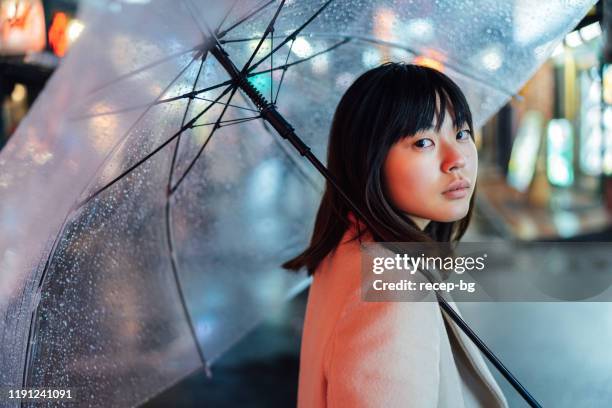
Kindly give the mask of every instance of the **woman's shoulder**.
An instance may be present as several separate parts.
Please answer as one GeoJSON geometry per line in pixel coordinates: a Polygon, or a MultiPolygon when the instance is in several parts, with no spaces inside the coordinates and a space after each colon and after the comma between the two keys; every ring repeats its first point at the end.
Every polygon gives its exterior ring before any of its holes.
{"type": "Polygon", "coordinates": [[[349,227],[344,233],[340,241],[335,248],[333,248],[321,262],[315,271],[314,275],[315,279],[318,277],[326,277],[328,278],[342,276],[346,279],[350,277],[354,277],[359,271],[361,266],[362,252],[367,239],[367,235],[359,236],[358,232],[355,228],[349,227]]]}
{"type": "MultiPolygon", "coordinates": [[[[381,276],[372,273],[372,257],[394,257],[395,253],[381,244],[374,241],[368,233],[361,234],[354,228],[348,228],[339,243],[321,263],[315,272],[313,286],[317,286],[320,290],[330,292],[338,299],[342,298],[344,304],[342,315],[348,315],[360,309],[370,309],[374,311],[389,313],[401,313],[405,309],[414,309],[411,305],[418,303],[426,304],[430,314],[438,310],[435,295],[433,291],[426,292],[422,291],[401,295],[402,301],[395,301],[399,297],[390,295],[387,302],[384,297],[376,297],[384,301],[370,302],[363,299],[369,298],[368,291],[373,291],[373,281],[381,276]]],[[[416,285],[429,282],[426,277],[419,272],[410,277],[416,285]]]]}
{"type": "MultiPolygon", "coordinates": [[[[349,278],[351,282],[347,289],[342,310],[337,321],[337,326],[357,330],[361,327],[370,330],[375,325],[385,326],[389,325],[390,332],[406,331],[407,332],[437,330],[442,323],[442,318],[434,291],[419,291],[403,293],[400,297],[392,293],[374,296],[369,296],[374,289],[373,281],[381,276],[372,273],[371,262],[371,254],[382,255],[392,257],[395,253],[375,242],[354,240],[345,242],[338,247],[338,252],[334,257],[336,268],[332,273],[341,270],[339,274],[349,278]]],[[[430,282],[419,272],[411,276],[411,280],[417,287],[422,283],[430,282]]]]}

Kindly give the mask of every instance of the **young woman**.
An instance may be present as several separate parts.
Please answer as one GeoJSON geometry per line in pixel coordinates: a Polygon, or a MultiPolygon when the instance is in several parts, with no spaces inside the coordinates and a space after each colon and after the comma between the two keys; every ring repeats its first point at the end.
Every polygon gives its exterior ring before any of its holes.
{"type": "Polygon", "coordinates": [[[330,171],[367,219],[372,231],[351,211],[336,191],[328,183],[319,208],[310,245],[302,254],[282,265],[287,269],[298,270],[305,266],[313,280],[309,294],[301,348],[298,399],[298,408],[375,407],[507,407],[507,402],[476,347],[440,309],[436,302],[365,302],[360,297],[361,241],[389,242],[456,241],[464,234],[471,218],[477,172],[477,151],[474,143],[471,113],[464,95],[455,83],[442,73],[426,67],[399,63],[386,63],[363,74],[351,85],[341,99],[335,113],[330,133],[327,164],[330,171]]]}

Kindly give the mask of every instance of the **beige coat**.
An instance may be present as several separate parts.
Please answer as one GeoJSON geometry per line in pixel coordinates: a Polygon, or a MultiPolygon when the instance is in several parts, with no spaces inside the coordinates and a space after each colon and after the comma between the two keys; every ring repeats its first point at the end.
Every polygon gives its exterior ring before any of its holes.
{"type": "MultiPolygon", "coordinates": [[[[350,408],[373,407],[379,408],[466,407],[507,407],[506,399],[487,367],[478,349],[453,321],[443,313],[436,302],[364,302],[360,295],[360,282],[361,254],[359,241],[346,242],[356,233],[354,224],[344,235],[341,245],[321,263],[314,276],[309,294],[301,347],[298,398],[298,408],[350,408]]],[[[362,241],[372,240],[368,235],[362,241]]]]}

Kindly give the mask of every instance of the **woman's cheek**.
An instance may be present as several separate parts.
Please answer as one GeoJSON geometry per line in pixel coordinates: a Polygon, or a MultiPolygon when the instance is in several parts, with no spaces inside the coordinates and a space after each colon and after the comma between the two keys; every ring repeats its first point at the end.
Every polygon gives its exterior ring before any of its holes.
{"type": "Polygon", "coordinates": [[[469,173],[468,176],[472,184],[475,185],[476,183],[478,171],[478,154],[475,145],[472,144],[472,150],[466,155],[466,159],[468,164],[469,173]]]}
{"type": "Polygon", "coordinates": [[[389,169],[391,183],[390,187],[395,205],[405,211],[409,212],[416,209],[415,207],[419,207],[418,203],[422,201],[431,194],[432,180],[428,179],[427,174],[431,174],[431,167],[414,158],[397,160],[389,169]]]}

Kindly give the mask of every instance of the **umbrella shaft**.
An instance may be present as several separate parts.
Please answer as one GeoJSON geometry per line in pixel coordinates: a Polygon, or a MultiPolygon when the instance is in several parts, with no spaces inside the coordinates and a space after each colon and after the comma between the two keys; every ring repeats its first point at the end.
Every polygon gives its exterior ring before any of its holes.
{"type": "Polygon", "coordinates": [[[310,149],[295,132],[294,129],[283,116],[279,113],[274,104],[269,102],[248,80],[246,74],[246,69],[239,71],[220,44],[218,43],[210,50],[211,54],[215,57],[228,73],[237,85],[259,109],[262,118],[272,126],[278,133],[282,137],[290,142],[300,154],[310,161],[314,166],[334,188],[342,197],[355,214],[363,220],[368,220],[357,206],[344,191],[336,181],[332,174],[328,170],[311,151],[310,149]]]}
{"type": "Polygon", "coordinates": [[[244,72],[240,72],[230,59],[226,52],[218,45],[211,49],[211,53],[225,69],[237,85],[249,98],[257,107],[260,111],[261,117],[269,123],[281,136],[289,141],[298,151],[303,156],[309,157],[310,148],[296,135],[293,128],[278,111],[275,106],[266,99],[248,80],[244,72]]]}

